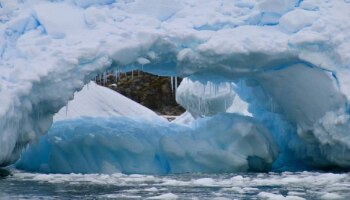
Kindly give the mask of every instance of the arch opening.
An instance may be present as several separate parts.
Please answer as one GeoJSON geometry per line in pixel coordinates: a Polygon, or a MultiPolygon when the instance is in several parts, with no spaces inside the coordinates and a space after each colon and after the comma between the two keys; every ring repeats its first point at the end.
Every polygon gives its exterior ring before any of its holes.
{"type": "MultiPolygon", "coordinates": [[[[110,126],[123,132],[122,124],[134,124],[134,131],[143,132],[143,127],[154,126],[156,134],[148,133],[147,138],[158,138],[156,144],[151,143],[140,144],[145,138],[136,134],[129,138],[118,137],[114,141],[122,140],[127,141],[130,145],[139,144],[140,152],[133,152],[125,147],[114,152],[102,145],[103,150],[97,154],[104,155],[100,161],[91,162],[98,166],[83,169],[72,166],[45,172],[61,172],[65,173],[74,172],[112,172],[119,171],[127,173],[177,173],[198,171],[203,172],[221,172],[242,171],[258,169],[269,170],[297,170],[311,168],[326,168],[333,166],[347,168],[348,164],[338,153],[338,148],[333,148],[331,143],[336,143],[343,151],[347,151],[346,144],[341,139],[344,130],[340,128],[334,129],[326,124],[335,119],[334,112],[346,118],[346,98],[338,91],[337,78],[331,73],[322,69],[302,63],[296,64],[285,64],[283,68],[274,68],[248,72],[239,72],[234,75],[227,76],[224,69],[213,74],[211,70],[195,73],[184,78],[189,82],[179,87],[177,99],[197,120],[193,122],[195,130],[181,125],[148,123],[121,118],[114,118],[117,125],[113,126],[111,119],[98,121],[96,127],[110,126]],[[198,143],[205,142],[215,137],[216,149],[221,149],[221,153],[200,155],[200,148],[194,153],[192,148],[198,143]],[[149,167],[140,168],[124,167],[125,163],[132,162],[129,157],[136,157],[132,166],[136,166],[148,156],[149,167]],[[222,139],[228,137],[232,136],[231,140],[226,140],[232,145],[240,136],[240,147],[237,143],[227,154],[227,144],[222,143],[222,139]],[[195,137],[199,140],[181,144],[176,142],[184,140],[188,137],[184,132],[190,132],[191,138],[195,137]],[[207,164],[215,159],[219,162],[226,159],[231,161],[218,167],[207,164]],[[250,139],[263,146],[265,151],[254,147],[246,148],[255,143],[246,143],[250,139]],[[225,157],[235,155],[242,146],[246,149],[241,156],[229,159],[225,157]],[[245,111],[234,109],[235,106],[242,106],[242,101],[248,105],[245,111]],[[227,128],[215,130],[215,123],[227,128]],[[256,156],[256,151],[264,151],[268,154],[256,156]],[[335,134],[339,138],[324,138],[331,134],[335,134]],[[234,114],[219,114],[231,109],[234,114]],[[220,91],[220,87],[227,87],[228,82],[229,90],[220,91]],[[172,136],[162,133],[158,129],[164,129],[172,136]],[[185,162],[190,157],[194,162],[185,162]],[[208,132],[202,136],[197,132],[208,132]],[[260,163],[261,168],[255,164],[260,163]],[[116,159],[111,159],[117,154],[116,159]],[[195,87],[194,83],[200,84],[195,87]],[[314,78],[311,82],[310,77],[314,78]]],[[[67,152],[83,152],[88,150],[83,148],[79,149],[72,140],[67,143],[67,152]]],[[[75,128],[81,128],[87,123],[93,123],[93,119],[86,119],[86,122],[77,120],[75,128]]],[[[70,131],[64,128],[68,124],[62,123],[52,129],[55,135],[58,130],[70,131]]],[[[38,150],[32,150],[37,156],[48,143],[40,142],[38,150]]],[[[153,74],[156,68],[146,65],[139,64],[138,69],[143,70],[151,67],[153,74]]],[[[42,110],[56,108],[57,103],[50,107],[40,106],[42,110]]],[[[89,140],[83,137],[87,130],[83,130],[80,141],[89,140]]],[[[48,161],[40,161],[45,163],[43,171],[47,170],[48,161]]],[[[63,166],[57,163],[62,157],[51,164],[58,166],[63,166]]],[[[89,157],[97,156],[96,152],[90,152],[89,157]]],[[[86,159],[83,166],[92,166],[86,159]]],[[[342,126],[348,126],[348,122],[344,120],[342,126]]],[[[98,141],[92,149],[98,149],[98,141]]],[[[117,69],[113,65],[107,69],[117,69]]],[[[46,142],[50,140],[50,136],[46,136],[46,142]]],[[[94,72],[86,77],[93,77],[94,72]]],[[[60,149],[58,155],[65,149],[60,149]]],[[[116,149],[110,144],[109,148],[116,149]]],[[[166,73],[175,73],[170,70],[166,73]]],[[[81,146],[87,145],[81,142],[81,146]]],[[[90,144],[94,142],[91,138],[90,144]]],[[[208,150],[214,152],[213,148],[208,150]]],[[[126,144],[119,144],[121,147],[126,144]]]]}

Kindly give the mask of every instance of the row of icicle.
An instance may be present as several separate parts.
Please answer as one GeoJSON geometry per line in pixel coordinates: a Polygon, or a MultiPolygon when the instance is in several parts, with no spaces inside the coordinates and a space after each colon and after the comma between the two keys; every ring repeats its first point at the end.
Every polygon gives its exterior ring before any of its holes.
{"type": "MultiPolygon", "coordinates": [[[[97,83],[99,79],[101,85],[106,86],[108,81],[107,78],[109,74],[106,72],[103,73],[96,76],[94,81],[97,83]],[[102,79],[102,83],[101,81],[102,79]]],[[[175,96],[178,85],[178,81],[176,76],[171,76],[170,80],[172,93],[173,93],[175,96]]],[[[117,82],[119,80],[122,74],[123,73],[117,70],[113,72],[116,79],[117,82]]],[[[68,108],[69,102],[67,102],[66,109],[66,117],[68,113],[68,108]]],[[[131,76],[133,81],[134,74],[134,71],[131,71],[131,76]]],[[[140,71],[137,72],[140,73],[140,71]]],[[[125,73],[124,73],[125,75],[127,74],[125,73]]]]}
{"type": "MultiPolygon", "coordinates": [[[[101,85],[106,86],[108,82],[108,75],[112,74],[111,73],[103,72],[103,73],[96,76],[95,78],[95,82],[97,83],[99,79],[99,81],[101,85]]],[[[176,76],[172,76],[170,77],[171,89],[172,93],[176,94],[176,92],[178,85],[178,78],[176,76]]],[[[115,70],[113,75],[115,76],[116,82],[118,81],[123,73],[117,70],[115,70]]],[[[131,74],[131,78],[133,81],[134,77],[134,72],[132,69],[131,74]]],[[[140,71],[137,72],[140,74],[140,71]]],[[[126,75],[126,71],[124,74],[126,75]]]]}

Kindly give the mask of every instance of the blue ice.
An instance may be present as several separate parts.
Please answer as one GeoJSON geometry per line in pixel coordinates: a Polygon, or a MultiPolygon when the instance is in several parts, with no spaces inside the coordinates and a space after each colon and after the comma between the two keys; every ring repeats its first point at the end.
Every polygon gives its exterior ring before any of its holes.
{"type": "Polygon", "coordinates": [[[27,171],[51,173],[114,173],[119,172],[124,173],[161,174],[195,172],[217,173],[224,172],[247,171],[267,171],[271,169],[272,164],[277,156],[278,150],[268,130],[252,118],[230,113],[221,113],[212,117],[198,120],[190,126],[186,126],[162,121],[156,121],[152,122],[124,117],[98,118],[81,118],[74,120],[60,121],[55,123],[48,133],[24,152],[16,167],[27,171]]]}

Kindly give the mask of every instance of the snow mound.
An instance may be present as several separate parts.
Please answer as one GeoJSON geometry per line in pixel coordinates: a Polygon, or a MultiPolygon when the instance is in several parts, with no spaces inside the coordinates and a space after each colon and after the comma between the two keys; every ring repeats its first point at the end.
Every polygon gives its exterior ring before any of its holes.
{"type": "Polygon", "coordinates": [[[71,120],[82,117],[105,117],[120,116],[124,116],[132,118],[141,118],[145,120],[154,120],[154,119],[166,121],[167,120],[159,116],[151,110],[114,91],[105,87],[100,86],[93,82],[89,82],[81,91],[75,93],[73,100],[69,101],[65,107],[61,108],[59,112],[54,115],[54,121],[71,120]]]}

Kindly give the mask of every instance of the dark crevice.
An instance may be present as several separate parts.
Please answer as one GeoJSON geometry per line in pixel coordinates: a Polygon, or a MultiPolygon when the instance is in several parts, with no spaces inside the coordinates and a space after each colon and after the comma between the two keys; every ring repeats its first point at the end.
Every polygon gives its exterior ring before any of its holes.
{"type": "Polygon", "coordinates": [[[8,176],[11,176],[12,175],[10,171],[6,169],[0,168],[0,179],[4,178],[8,176]]]}

